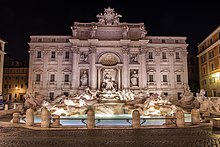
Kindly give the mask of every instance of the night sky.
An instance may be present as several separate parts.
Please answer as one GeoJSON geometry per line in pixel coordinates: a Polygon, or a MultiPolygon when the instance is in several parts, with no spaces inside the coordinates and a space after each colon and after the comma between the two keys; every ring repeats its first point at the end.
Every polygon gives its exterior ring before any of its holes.
{"type": "Polygon", "coordinates": [[[25,62],[28,62],[28,51],[29,47],[27,43],[30,41],[30,35],[36,34],[43,35],[71,35],[71,31],[70,26],[75,22],[98,22],[96,15],[104,12],[104,8],[111,7],[118,13],[122,15],[120,22],[137,23],[142,22],[144,23],[148,33],[147,35],[154,36],[187,36],[188,50],[190,54],[197,54],[197,45],[219,26],[220,22],[220,6],[214,1],[201,1],[195,2],[192,0],[179,1],[179,0],[174,1],[164,0],[86,0],[53,0],[55,1],[47,0],[31,0],[27,1],[21,0],[1,0],[0,7],[0,38],[4,39],[7,42],[5,51],[7,54],[25,62]]]}

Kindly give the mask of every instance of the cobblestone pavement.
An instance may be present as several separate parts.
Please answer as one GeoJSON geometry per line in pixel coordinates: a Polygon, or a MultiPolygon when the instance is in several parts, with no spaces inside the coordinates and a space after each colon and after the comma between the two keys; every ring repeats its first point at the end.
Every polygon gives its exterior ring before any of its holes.
{"type": "Polygon", "coordinates": [[[88,130],[86,129],[59,131],[47,131],[33,130],[21,128],[0,127],[0,147],[60,147],[58,146],[67,147],[117,147],[178,147],[220,147],[220,135],[214,134],[212,132],[212,128],[209,126],[204,126],[199,128],[177,128],[173,129],[169,128],[163,129],[159,128],[155,129],[101,129],[88,130]]]}

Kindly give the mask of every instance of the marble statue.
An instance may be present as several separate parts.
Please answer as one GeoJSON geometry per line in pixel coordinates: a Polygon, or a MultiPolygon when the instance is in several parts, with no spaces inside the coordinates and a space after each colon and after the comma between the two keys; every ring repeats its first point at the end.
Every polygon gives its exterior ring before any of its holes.
{"type": "Polygon", "coordinates": [[[138,62],[137,58],[137,54],[132,54],[130,58],[130,62],[133,63],[137,63],[138,62]]]}
{"type": "Polygon", "coordinates": [[[88,77],[87,72],[88,71],[84,70],[80,78],[80,86],[88,86],[88,77]]]}
{"type": "Polygon", "coordinates": [[[88,58],[88,55],[86,53],[82,52],[80,55],[80,62],[87,62],[88,58]]]}
{"type": "Polygon", "coordinates": [[[122,29],[122,36],[125,40],[126,39],[128,38],[128,34],[129,28],[128,26],[124,26],[122,29]]]}
{"type": "Polygon", "coordinates": [[[103,82],[102,87],[102,89],[103,87],[105,92],[107,90],[116,91],[115,86],[115,84],[113,80],[112,79],[111,75],[109,73],[105,73],[103,82]]]}
{"type": "Polygon", "coordinates": [[[96,38],[96,36],[97,26],[93,25],[91,31],[91,38],[96,38]]]}
{"type": "Polygon", "coordinates": [[[73,38],[76,38],[77,36],[78,31],[76,30],[79,28],[74,26],[72,29],[72,34],[73,38]]]}
{"type": "Polygon", "coordinates": [[[135,69],[131,75],[130,79],[131,83],[131,87],[134,86],[138,86],[138,75],[136,70],[135,69]]]}
{"type": "Polygon", "coordinates": [[[141,33],[141,38],[144,38],[146,36],[147,32],[144,26],[142,26],[140,27],[141,33]]]}

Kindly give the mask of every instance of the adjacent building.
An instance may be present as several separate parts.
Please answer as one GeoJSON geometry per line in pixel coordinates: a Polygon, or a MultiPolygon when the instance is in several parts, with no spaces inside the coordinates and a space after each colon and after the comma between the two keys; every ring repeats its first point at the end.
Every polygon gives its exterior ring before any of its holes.
{"type": "Polygon", "coordinates": [[[15,59],[6,55],[5,58],[4,65],[3,84],[3,97],[5,101],[10,102],[19,102],[24,100],[23,97],[27,91],[28,81],[28,66],[24,63],[21,61],[15,59]]]}
{"type": "Polygon", "coordinates": [[[215,97],[216,96],[220,96],[220,26],[216,29],[198,45],[198,50],[199,68],[200,89],[205,89],[207,93],[207,96],[211,96],[215,97]]]}
{"type": "Polygon", "coordinates": [[[188,83],[191,91],[192,91],[195,95],[197,91],[198,92],[200,88],[199,87],[199,74],[198,61],[198,57],[197,59],[196,55],[190,55],[189,53],[188,58],[188,83]]]}
{"type": "Polygon", "coordinates": [[[42,94],[52,99],[56,96],[62,94],[69,95],[81,92],[88,87],[92,90],[101,90],[107,86],[110,90],[113,86],[118,90],[128,89],[135,91],[145,90],[151,93],[162,93],[177,96],[181,94],[184,90],[184,84],[188,85],[187,58],[187,50],[186,37],[168,36],[149,36],[143,23],[132,23],[120,22],[120,15],[113,10],[115,9],[107,8],[103,13],[97,14],[98,22],[91,22],[87,23],[75,22],[72,28],[72,36],[59,36],[43,35],[45,36],[36,35],[30,36],[31,40],[29,43],[29,69],[28,92],[34,95],[42,94]],[[114,84],[105,85],[107,79],[114,84]]]}
{"type": "Polygon", "coordinates": [[[4,59],[5,51],[4,53],[5,44],[6,42],[0,38],[0,95],[2,95],[2,90],[3,76],[3,71],[4,59]]]}

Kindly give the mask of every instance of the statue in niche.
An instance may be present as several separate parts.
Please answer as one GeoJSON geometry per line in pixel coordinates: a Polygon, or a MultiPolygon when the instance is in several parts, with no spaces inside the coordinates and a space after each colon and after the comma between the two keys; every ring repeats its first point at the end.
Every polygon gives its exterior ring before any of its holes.
{"type": "Polygon", "coordinates": [[[108,91],[109,90],[115,92],[117,87],[117,83],[116,85],[115,81],[113,81],[111,75],[109,73],[105,73],[104,78],[102,85],[102,89],[103,87],[104,91],[108,91]]]}
{"type": "Polygon", "coordinates": [[[90,33],[91,33],[91,38],[96,38],[96,36],[97,26],[93,25],[90,33]]]}
{"type": "Polygon", "coordinates": [[[88,58],[88,55],[86,53],[82,52],[80,55],[80,62],[87,62],[88,58]]]}
{"type": "Polygon", "coordinates": [[[145,38],[145,37],[147,33],[147,32],[144,26],[140,26],[141,34],[141,38],[145,38]]]}
{"type": "Polygon", "coordinates": [[[88,71],[84,70],[80,78],[80,86],[86,86],[87,88],[88,84],[88,77],[87,72],[88,71]]]}
{"type": "Polygon", "coordinates": [[[132,54],[130,58],[130,62],[133,63],[137,63],[138,62],[137,58],[137,54],[132,54]]]}
{"type": "Polygon", "coordinates": [[[134,86],[138,86],[138,75],[136,70],[135,69],[131,75],[130,79],[131,83],[131,87],[134,86]]]}
{"type": "Polygon", "coordinates": [[[128,34],[129,28],[128,26],[124,26],[122,30],[122,36],[124,39],[128,38],[128,34]]]}

